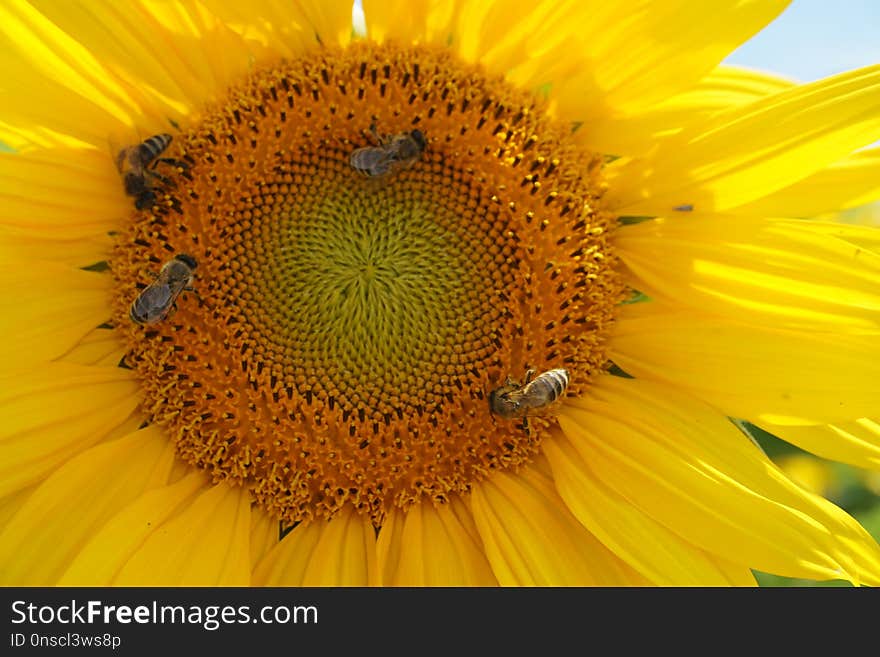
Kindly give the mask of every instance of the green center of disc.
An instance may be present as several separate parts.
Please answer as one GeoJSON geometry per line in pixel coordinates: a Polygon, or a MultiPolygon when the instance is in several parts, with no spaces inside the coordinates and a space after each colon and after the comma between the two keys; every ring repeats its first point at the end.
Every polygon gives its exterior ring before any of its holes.
{"type": "Polygon", "coordinates": [[[490,310],[482,270],[486,265],[470,244],[474,237],[462,234],[460,219],[440,199],[400,176],[391,187],[384,181],[361,179],[355,172],[345,171],[347,183],[303,199],[294,195],[277,197],[273,206],[261,210],[271,220],[261,222],[260,235],[242,235],[247,243],[262,242],[247,259],[263,296],[253,304],[250,317],[266,348],[284,357],[273,360],[293,364],[290,374],[315,378],[317,386],[345,408],[383,417],[411,405],[430,409],[455,389],[455,380],[466,375],[466,364],[487,354],[492,338],[487,324],[479,320],[490,310]]]}

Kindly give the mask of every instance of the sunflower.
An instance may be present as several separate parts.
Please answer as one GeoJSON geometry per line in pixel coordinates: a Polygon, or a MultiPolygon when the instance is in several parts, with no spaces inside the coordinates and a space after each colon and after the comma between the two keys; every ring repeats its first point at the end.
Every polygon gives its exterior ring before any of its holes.
{"type": "Polygon", "coordinates": [[[755,426],[824,457],[874,469],[880,464],[880,234],[871,228],[804,219],[880,197],[880,154],[860,148],[880,138],[880,65],[803,85],[718,64],[786,7],[778,0],[570,2],[364,1],[366,34],[353,33],[350,2],[199,2],[33,2],[0,6],[7,94],[0,120],[4,272],[2,427],[0,435],[0,559],[3,583],[39,585],[750,585],[753,569],[793,577],[880,584],[880,548],[854,518],[786,477],[749,437],[755,426]]]}

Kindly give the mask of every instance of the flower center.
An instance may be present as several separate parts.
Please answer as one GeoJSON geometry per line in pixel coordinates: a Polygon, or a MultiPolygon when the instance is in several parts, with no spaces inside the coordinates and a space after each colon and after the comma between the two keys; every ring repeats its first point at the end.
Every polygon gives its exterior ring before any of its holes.
{"type": "Polygon", "coordinates": [[[570,126],[547,118],[541,99],[489,77],[442,49],[358,43],[343,50],[327,49],[258,71],[202,117],[200,124],[175,136],[164,154],[187,165],[157,163],[153,206],[134,213],[111,262],[117,282],[116,323],[126,335],[131,364],[143,380],[146,412],[170,432],[183,459],[211,471],[215,478],[247,485],[257,502],[288,523],[332,514],[349,503],[379,522],[390,504],[405,507],[425,497],[440,502],[497,469],[519,465],[533,456],[553,417],[553,406],[536,410],[528,425],[491,412],[489,394],[511,378],[563,367],[570,375],[569,395],[583,392],[592,374],[606,368],[603,338],[623,291],[608,244],[614,218],[598,209],[600,159],[574,146],[570,126]],[[129,318],[129,305],[177,253],[196,259],[192,293],[184,291],[166,318],[142,326],[129,318]],[[382,136],[422,131],[427,147],[407,166],[393,166],[385,175],[366,176],[349,161],[355,148],[378,148],[371,126],[382,136]]]}

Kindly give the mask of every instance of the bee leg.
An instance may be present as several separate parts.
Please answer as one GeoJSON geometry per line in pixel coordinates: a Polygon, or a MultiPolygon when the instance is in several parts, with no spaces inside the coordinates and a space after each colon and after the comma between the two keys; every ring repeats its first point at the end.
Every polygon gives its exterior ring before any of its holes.
{"type": "Polygon", "coordinates": [[[374,121],[370,126],[370,131],[373,138],[377,146],[382,146],[389,142],[388,135],[379,135],[377,127],[374,121]]]}
{"type": "MultiPolygon", "coordinates": [[[[151,282],[156,280],[159,274],[155,271],[150,269],[140,269],[138,278],[143,279],[150,279],[151,282]]],[[[142,284],[138,283],[139,290],[147,287],[147,284],[142,284]]]]}
{"type": "Polygon", "coordinates": [[[527,384],[533,379],[536,370],[527,365],[526,368],[526,373],[524,382],[523,386],[527,384]]]}
{"type": "Polygon", "coordinates": [[[378,133],[376,124],[375,123],[371,123],[369,130],[376,144],[377,145],[381,145],[382,141],[378,133]]]}
{"type": "Polygon", "coordinates": [[[151,169],[146,169],[144,173],[151,176],[166,185],[172,185],[172,181],[168,178],[151,169]]]}
{"type": "Polygon", "coordinates": [[[184,290],[193,294],[197,299],[199,307],[203,307],[205,304],[204,300],[199,293],[193,286],[188,286],[183,288],[184,290]]]}
{"type": "Polygon", "coordinates": [[[123,177],[123,186],[126,194],[130,196],[137,196],[146,192],[148,188],[143,177],[128,171],[123,177]]]}
{"type": "Polygon", "coordinates": [[[526,436],[529,437],[531,436],[530,426],[529,425],[528,418],[527,416],[523,416],[522,421],[522,428],[526,436]]]}
{"type": "Polygon", "coordinates": [[[157,199],[155,193],[149,190],[145,190],[137,195],[135,201],[135,206],[137,210],[146,210],[151,208],[155,203],[157,199]]]}
{"type": "Polygon", "coordinates": [[[160,162],[174,167],[178,167],[183,169],[187,169],[191,166],[187,162],[173,158],[166,157],[156,158],[155,162],[160,162]]]}

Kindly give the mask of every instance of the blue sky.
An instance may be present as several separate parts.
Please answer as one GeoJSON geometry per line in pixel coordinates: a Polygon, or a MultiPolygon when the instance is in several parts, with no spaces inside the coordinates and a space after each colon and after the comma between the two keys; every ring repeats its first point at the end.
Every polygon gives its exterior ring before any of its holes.
{"type": "Polygon", "coordinates": [[[809,81],[862,66],[880,63],[880,0],[795,0],[780,17],[729,57],[726,63],[774,72],[802,81],[809,81]]]}

